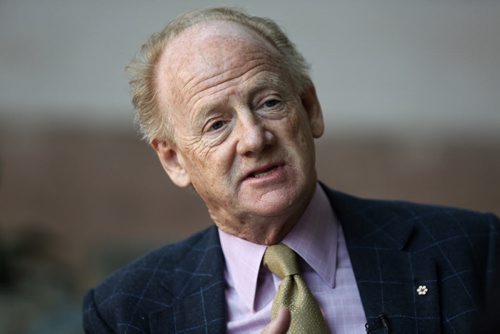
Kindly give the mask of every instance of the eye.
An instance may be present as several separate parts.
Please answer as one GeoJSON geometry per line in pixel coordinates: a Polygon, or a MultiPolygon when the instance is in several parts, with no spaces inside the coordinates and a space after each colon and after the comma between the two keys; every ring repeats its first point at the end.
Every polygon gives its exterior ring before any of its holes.
{"type": "Polygon", "coordinates": [[[282,94],[278,92],[272,91],[270,92],[264,92],[261,96],[257,98],[255,106],[255,112],[259,114],[261,118],[262,117],[268,118],[277,119],[286,115],[287,111],[287,101],[282,94]]]}
{"type": "Polygon", "coordinates": [[[271,99],[266,101],[265,101],[263,105],[263,106],[267,108],[271,108],[276,107],[279,103],[280,105],[281,101],[277,99],[271,99]]]}
{"type": "Polygon", "coordinates": [[[209,131],[215,131],[221,128],[225,125],[225,121],[219,120],[220,121],[216,121],[209,125],[209,131]]]}

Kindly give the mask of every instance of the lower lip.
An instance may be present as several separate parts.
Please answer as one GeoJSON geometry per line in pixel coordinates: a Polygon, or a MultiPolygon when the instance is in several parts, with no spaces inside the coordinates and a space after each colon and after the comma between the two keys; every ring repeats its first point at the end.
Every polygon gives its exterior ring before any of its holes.
{"type": "Polygon", "coordinates": [[[248,177],[243,181],[246,183],[257,184],[273,182],[278,182],[284,180],[286,176],[286,172],[284,166],[280,165],[267,172],[263,175],[256,177],[250,176],[252,177],[248,177]]]}

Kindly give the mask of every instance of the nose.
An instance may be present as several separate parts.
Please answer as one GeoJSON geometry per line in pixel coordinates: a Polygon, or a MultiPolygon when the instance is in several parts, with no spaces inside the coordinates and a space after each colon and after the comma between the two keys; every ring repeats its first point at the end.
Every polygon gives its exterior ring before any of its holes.
{"type": "Polygon", "coordinates": [[[274,135],[265,126],[264,122],[256,116],[249,114],[239,117],[237,129],[238,134],[237,153],[243,156],[251,156],[259,153],[267,146],[271,145],[274,140],[274,135]]]}

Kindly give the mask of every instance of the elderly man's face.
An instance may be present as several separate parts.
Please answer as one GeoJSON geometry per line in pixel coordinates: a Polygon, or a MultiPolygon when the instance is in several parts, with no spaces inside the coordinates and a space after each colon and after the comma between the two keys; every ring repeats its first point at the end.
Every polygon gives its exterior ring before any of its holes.
{"type": "Polygon", "coordinates": [[[312,85],[300,97],[293,86],[291,80],[274,47],[254,32],[233,23],[223,22],[211,22],[191,27],[173,40],[162,56],[158,65],[157,77],[160,107],[171,112],[173,122],[175,143],[154,140],[153,144],[165,169],[175,184],[182,186],[192,185],[207,205],[212,219],[224,231],[255,242],[255,233],[276,221],[279,228],[286,229],[287,222],[298,218],[311,198],[316,183],[315,158],[313,139],[322,135],[323,125],[321,110],[312,85]]]}

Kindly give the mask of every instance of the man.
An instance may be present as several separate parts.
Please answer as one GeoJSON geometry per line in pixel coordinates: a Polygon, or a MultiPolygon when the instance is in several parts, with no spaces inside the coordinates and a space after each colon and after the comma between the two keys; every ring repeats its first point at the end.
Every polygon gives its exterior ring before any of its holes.
{"type": "Polygon", "coordinates": [[[188,13],[176,19],[142,46],[141,58],[130,67],[136,72],[132,82],[133,101],[144,137],[151,144],[170,179],[179,187],[193,187],[205,203],[215,226],[179,243],[154,251],[112,275],[101,285],[87,294],[84,309],[84,327],[88,333],[242,333],[246,332],[341,333],[404,333],[469,332],[490,284],[494,257],[498,252],[498,219],[492,215],[483,215],[461,210],[424,206],[409,203],[363,200],[336,192],[318,183],[315,168],[314,139],[323,135],[324,127],[321,108],[303,58],[274,22],[225,8],[216,8],[188,13]]]}

